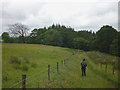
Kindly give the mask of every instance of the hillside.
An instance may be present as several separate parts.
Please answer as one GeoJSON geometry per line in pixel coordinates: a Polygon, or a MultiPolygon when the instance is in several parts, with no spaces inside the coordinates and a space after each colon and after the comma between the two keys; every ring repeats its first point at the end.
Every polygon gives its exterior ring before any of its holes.
{"type": "Polygon", "coordinates": [[[75,50],[67,48],[49,46],[45,45],[33,44],[9,44],[3,43],[2,50],[2,84],[3,88],[10,88],[8,87],[14,88],[18,88],[22,86],[22,85],[23,84],[19,83],[22,79],[22,74],[26,74],[27,77],[29,77],[26,81],[26,87],[29,88],[39,88],[37,87],[44,88],[49,88],[47,87],[55,88],[59,87],[60,88],[117,88],[118,86],[118,72],[115,68],[115,73],[113,76],[112,71],[112,64],[108,64],[107,72],[105,72],[105,64],[103,64],[101,69],[100,62],[103,61],[112,62],[113,58],[117,63],[117,58],[113,56],[104,54],[99,52],[86,52],[79,50],[75,50]],[[88,65],[87,74],[86,78],[81,76],[81,71],[80,64],[83,58],[86,58],[86,61],[88,65]],[[47,68],[49,64],[51,66],[50,71],[50,80],[48,80],[47,68]],[[59,72],[56,72],[56,67],[58,61],[59,65],[59,72]],[[64,63],[62,66],[62,61],[63,61],[66,60],[64,63]],[[18,83],[17,86],[13,84],[18,83]]]}

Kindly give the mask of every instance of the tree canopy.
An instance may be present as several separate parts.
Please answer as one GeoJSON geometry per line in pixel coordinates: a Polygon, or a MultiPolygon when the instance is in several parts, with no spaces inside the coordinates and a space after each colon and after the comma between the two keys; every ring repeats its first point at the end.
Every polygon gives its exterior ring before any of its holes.
{"type": "Polygon", "coordinates": [[[9,27],[9,28],[11,32],[12,33],[4,32],[2,35],[3,42],[8,43],[23,43],[40,44],[51,45],[55,46],[59,46],[71,48],[84,50],[86,51],[91,50],[95,50],[115,55],[120,55],[120,48],[119,49],[118,45],[120,46],[120,32],[119,32],[111,26],[107,25],[104,26],[99,29],[96,33],[91,31],[83,30],[85,31],[76,31],[72,28],[69,26],[62,25],[58,24],[54,25],[54,24],[50,26],[47,29],[47,27],[35,29],[32,30],[30,34],[29,35],[28,33],[28,29],[26,25],[20,24],[15,24],[10,26],[9,27]],[[13,37],[8,35],[11,34],[17,35],[17,37],[13,37]],[[26,35],[28,34],[28,36],[26,35]]]}

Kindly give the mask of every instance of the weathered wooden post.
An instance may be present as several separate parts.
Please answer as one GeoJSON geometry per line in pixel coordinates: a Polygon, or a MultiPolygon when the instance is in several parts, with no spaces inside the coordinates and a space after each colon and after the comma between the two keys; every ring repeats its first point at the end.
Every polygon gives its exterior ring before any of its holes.
{"type": "Polygon", "coordinates": [[[58,71],[58,65],[59,63],[57,61],[57,73],[58,71]]]}
{"type": "Polygon", "coordinates": [[[26,90],[26,74],[22,74],[22,86],[23,90],[26,90]]]}
{"type": "Polygon", "coordinates": [[[50,65],[48,65],[48,80],[50,80],[50,65]]]}
{"type": "Polygon", "coordinates": [[[115,60],[113,60],[113,76],[114,74],[114,70],[115,64],[115,60]]]}

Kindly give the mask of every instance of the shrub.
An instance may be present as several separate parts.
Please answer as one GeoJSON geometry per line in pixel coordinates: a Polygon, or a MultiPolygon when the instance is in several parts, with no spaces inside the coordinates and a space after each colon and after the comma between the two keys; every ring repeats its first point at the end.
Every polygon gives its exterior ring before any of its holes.
{"type": "Polygon", "coordinates": [[[19,68],[19,71],[22,67],[19,65],[14,65],[14,67],[13,65],[14,69],[18,70],[19,68]]]}
{"type": "Polygon", "coordinates": [[[25,63],[27,63],[27,64],[31,62],[27,59],[29,58],[24,57],[23,60],[24,58],[25,63]]]}
{"type": "Polygon", "coordinates": [[[10,63],[13,64],[21,64],[21,60],[16,56],[11,56],[10,59],[10,63]]]}
{"type": "Polygon", "coordinates": [[[37,66],[37,64],[33,63],[30,65],[34,68],[38,67],[37,66]]]}
{"type": "Polygon", "coordinates": [[[27,65],[23,65],[22,69],[24,70],[22,71],[28,71],[28,69],[29,69],[27,65]]]}

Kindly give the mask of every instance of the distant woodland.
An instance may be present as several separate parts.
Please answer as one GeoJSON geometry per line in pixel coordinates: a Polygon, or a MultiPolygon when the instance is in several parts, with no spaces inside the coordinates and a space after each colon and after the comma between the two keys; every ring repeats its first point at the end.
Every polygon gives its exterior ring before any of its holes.
{"type": "Polygon", "coordinates": [[[58,24],[47,27],[36,29],[36,28],[29,32],[29,28],[27,26],[20,23],[15,23],[17,24],[11,25],[9,27],[9,32],[3,32],[1,36],[2,36],[2,42],[5,43],[18,43],[39,44],[48,45],[64,47],[70,48],[83,50],[86,51],[98,51],[110,54],[117,56],[119,56],[120,54],[120,50],[118,46],[120,46],[120,32],[119,32],[111,26],[107,25],[104,26],[99,29],[96,33],[91,31],[84,30],[80,31],[75,31],[74,28],[69,27],[64,25],[60,25],[58,24]]]}

